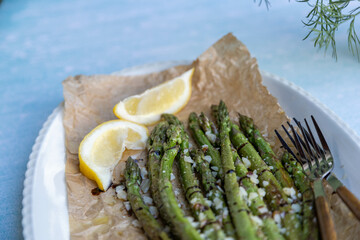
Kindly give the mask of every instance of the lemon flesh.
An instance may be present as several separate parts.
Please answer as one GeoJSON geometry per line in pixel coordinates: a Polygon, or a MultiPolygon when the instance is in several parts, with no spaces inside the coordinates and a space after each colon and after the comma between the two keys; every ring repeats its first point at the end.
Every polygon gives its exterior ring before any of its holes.
{"type": "Polygon", "coordinates": [[[190,98],[191,94],[191,82],[194,70],[193,68],[178,77],[163,83],[153,88],[147,90],[141,94],[129,97],[119,102],[113,109],[114,113],[118,118],[141,124],[150,125],[155,123],[160,120],[162,113],[171,113],[173,114],[178,112],[186,105],[190,98]]]}
{"type": "Polygon", "coordinates": [[[112,174],[115,167],[121,159],[125,149],[139,150],[145,148],[146,141],[148,136],[148,132],[146,127],[141,125],[121,120],[112,120],[104,123],[95,128],[87,135],[85,137],[81,143],[79,149],[79,153],[80,171],[88,178],[95,181],[101,190],[106,190],[111,185],[112,179],[112,174]]]}

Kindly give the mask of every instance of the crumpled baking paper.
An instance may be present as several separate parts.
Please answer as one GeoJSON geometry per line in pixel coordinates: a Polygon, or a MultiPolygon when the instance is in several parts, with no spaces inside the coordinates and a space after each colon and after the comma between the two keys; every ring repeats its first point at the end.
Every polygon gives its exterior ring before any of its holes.
{"type": "MultiPolygon", "coordinates": [[[[246,46],[235,38],[232,34],[227,34],[202,54],[190,66],[177,66],[161,72],[137,76],[123,76],[101,75],[86,76],[82,75],[67,78],[63,83],[65,103],[65,109],[63,123],[65,128],[67,156],[66,169],[66,182],[67,186],[70,232],[71,239],[112,239],[116,238],[133,239],[147,239],[142,230],[130,224],[136,218],[128,214],[121,200],[117,199],[113,187],[97,196],[91,195],[91,190],[96,188],[96,184],[82,175],[79,171],[78,148],[83,137],[99,124],[112,119],[116,119],[112,110],[115,104],[126,97],[140,93],[165,81],[180,75],[191,68],[195,67],[192,85],[192,93],[190,101],[176,116],[187,126],[187,118],[191,112],[204,112],[210,117],[210,105],[218,104],[221,99],[228,105],[231,119],[236,120],[237,112],[248,115],[254,119],[256,124],[273,146],[276,152],[280,152],[280,145],[274,133],[274,129],[278,129],[288,120],[286,114],[279,105],[276,98],[271,95],[263,84],[256,59],[252,58],[246,46]]],[[[345,236],[359,236],[359,227],[351,225],[344,215],[339,215],[338,202],[332,197],[331,203],[335,204],[333,211],[340,239],[354,239],[345,236]]],[[[146,162],[145,152],[126,152],[114,172],[113,177],[114,183],[119,183],[123,178],[124,163],[129,155],[136,154],[146,162]]],[[[185,202],[180,196],[179,201],[185,202]]],[[[178,180],[175,187],[179,187],[178,180]]],[[[346,213],[346,217],[350,214],[346,213]]]]}

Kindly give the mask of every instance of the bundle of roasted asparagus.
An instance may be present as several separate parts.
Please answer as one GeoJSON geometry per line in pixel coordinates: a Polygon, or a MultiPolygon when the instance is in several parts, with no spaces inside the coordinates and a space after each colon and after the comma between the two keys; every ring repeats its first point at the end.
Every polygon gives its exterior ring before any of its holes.
{"type": "Polygon", "coordinates": [[[225,103],[221,101],[218,106],[211,106],[213,122],[204,114],[191,113],[189,117],[189,129],[198,147],[189,147],[189,137],[184,126],[174,115],[162,114],[162,120],[153,130],[148,140],[147,148],[148,152],[147,171],[149,172],[151,196],[159,213],[160,218],[155,218],[153,212],[143,199],[141,188],[142,181],[141,172],[136,160],[129,158],[126,165],[126,181],[127,197],[135,214],[147,235],[151,239],[292,239],[318,239],[318,230],[313,205],[313,193],[309,183],[302,171],[301,167],[286,151],[280,160],[274,153],[269,144],[254,125],[252,119],[245,116],[239,115],[239,126],[230,120],[228,111],[225,103]],[[173,190],[172,180],[174,176],[172,172],[174,162],[178,168],[183,190],[192,216],[186,216],[184,210],[180,207],[173,190]]]}

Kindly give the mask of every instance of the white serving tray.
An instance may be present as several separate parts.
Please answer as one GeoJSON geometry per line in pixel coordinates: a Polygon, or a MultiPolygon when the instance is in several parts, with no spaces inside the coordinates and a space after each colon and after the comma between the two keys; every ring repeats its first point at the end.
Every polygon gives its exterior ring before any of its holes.
{"type": "MultiPolygon", "coordinates": [[[[47,119],[36,140],[30,156],[24,181],[22,218],[23,234],[25,240],[49,240],[64,240],[69,239],[69,230],[67,206],[65,176],[65,155],[63,119],[63,103],[61,103],[47,119]]],[[[314,115],[319,123],[335,159],[335,173],[342,181],[356,196],[360,199],[360,176],[359,172],[360,166],[358,159],[360,155],[360,137],[340,119],[333,112],[302,89],[288,81],[266,72],[261,72],[263,83],[267,87],[271,94],[278,98],[280,104],[288,116],[300,119],[314,115]]],[[[189,61],[171,61],[159,63],[149,64],[125,69],[113,74],[120,75],[137,75],[160,71],[179,64],[189,64],[189,61]]]]}

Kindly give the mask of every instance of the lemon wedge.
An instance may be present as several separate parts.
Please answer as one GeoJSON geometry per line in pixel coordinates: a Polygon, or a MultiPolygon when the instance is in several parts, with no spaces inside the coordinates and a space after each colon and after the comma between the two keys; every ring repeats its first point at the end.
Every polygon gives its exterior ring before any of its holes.
{"type": "Polygon", "coordinates": [[[112,174],[115,167],[121,159],[123,152],[127,149],[137,150],[144,149],[145,147],[148,136],[148,131],[145,126],[122,120],[113,120],[101,124],[95,128],[88,134],[85,137],[80,144],[79,149],[79,153],[80,171],[88,178],[95,181],[100,189],[104,191],[111,185],[112,179],[112,174]]]}
{"type": "Polygon", "coordinates": [[[174,114],[178,112],[186,105],[190,98],[191,94],[191,82],[194,70],[194,67],[192,69],[173,79],[165,82],[157,86],[147,90],[141,94],[132,96],[125,99],[116,104],[113,110],[114,114],[120,119],[124,119],[129,121],[146,125],[150,125],[160,120],[162,113],[169,113],[174,114]]]}

